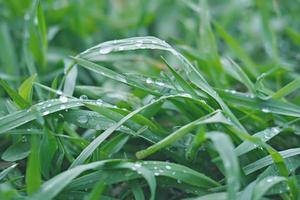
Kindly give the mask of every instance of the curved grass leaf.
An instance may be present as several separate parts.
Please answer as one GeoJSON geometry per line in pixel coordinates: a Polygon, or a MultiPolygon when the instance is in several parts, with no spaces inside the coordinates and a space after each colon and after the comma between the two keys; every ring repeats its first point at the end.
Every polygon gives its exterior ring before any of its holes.
{"type": "MultiPolygon", "coordinates": [[[[121,162],[121,160],[114,160],[113,159],[109,160],[99,161],[83,165],[80,165],[66,171],[58,175],[47,181],[41,186],[40,190],[31,196],[31,199],[36,200],[42,198],[47,199],[51,199],[54,197],[65,187],[74,179],[82,173],[89,170],[98,170],[104,167],[109,164],[111,168],[112,167],[121,168],[125,168],[130,169],[134,171],[138,169],[133,167],[137,165],[127,162],[121,162]]],[[[151,195],[152,193],[151,199],[153,200],[155,195],[156,183],[154,176],[150,171],[143,167],[138,168],[140,174],[147,180],[151,189],[151,195]]]]}
{"type": "Polygon", "coordinates": [[[232,200],[237,198],[237,193],[240,187],[240,169],[238,160],[234,152],[234,147],[230,139],[226,134],[219,132],[208,132],[207,134],[206,132],[206,137],[212,140],[216,149],[220,155],[221,158],[223,162],[225,173],[227,185],[227,198],[232,200]]]}
{"type": "MultiPolygon", "coordinates": [[[[268,128],[253,135],[253,137],[256,137],[261,139],[261,141],[266,142],[274,137],[281,132],[282,129],[278,127],[271,127],[273,128],[268,128]]],[[[237,147],[236,146],[235,152],[237,156],[240,156],[256,148],[257,148],[257,144],[252,143],[249,141],[244,141],[244,142],[237,147]]]]}
{"type": "Polygon", "coordinates": [[[286,178],[277,176],[270,176],[272,177],[267,177],[263,179],[256,183],[256,184],[253,189],[252,199],[254,200],[258,200],[262,198],[265,193],[275,185],[281,182],[286,181],[287,181],[286,178]]]}
{"type": "Polygon", "coordinates": [[[181,97],[184,98],[190,98],[185,95],[172,95],[168,96],[164,96],[150,103],[143,106],[128,114],[124,117],[118,122],[106,130],[90,143],[80,154],[74,161],[71,165],[70,168],[74,168],[73,167],[83,163],[98,147],[102,142],[106,139],[117,129],[123,124],[131,118],[133,117],[140,112],[152,106],[153,105],[165,100],[175,98],[181,97]]]}
{"type": "Polygon", "coordinates": [[[142,150],[136,153],[137,158],[140,159],[146,158],[148,156],[158,151],[163,148],[167,147],[187,134],[191,131],[195,129],[198,125],[204,124],[215,123],[224,123],[226,124],[231,123],[227,121],[227,120],[220,111],[216,111],[214,112],[209,114],[182,127],[169,135],[162,140],[158,142],[144,150],[142,150]]]}
{"type": "MultiPolygon", "coordinates": [[[[30,151],[30,147],[29,143],[23,140],[19,140],[21,141],[17,142],[6,149],[4,153],[2,154],[1,159],[12,162],[14,161],[21,160],[25,158],[29,155],[30,151]]],[[[26,139],[25,137],[24,139],[26,139]]]]}
{"type": "Polygon", "coordinates": [[[196,67],[191,64],[186,58],[167,43],[155,37],[145,36],[147,37],[136,37],[124,39],[105,42],[95,46],[79,54],[79,57],[90,59],[100,54],[107,54],[113,52],[126,51],[130,50],[145,49],[156,49],[161,50],[168,51],[174,55],[182,62],[185,67],[183,68],[187,76],[191,82],[195,84],[198,88],[202,90],[215,99],[224,111],[231,119],[234,123],[242,132],[247,133],[246,129],[242,125],[234,115],[228,107],[215,91],[207,82],[196,67]]]}
{"type": "MultiPolygon", "coordinates": [[[[269,165],[273,164],[273,161],[271,156],[269,155],[250,164],[244,167],[243,168],[244,171],[246,175],[250,174],[256,171],[269,165]]],[[[284,159],[292,157],[300,154],[300,148],[292,148],[294,149],[283,150],[285,151],[280,151],[279,153],[284,159]]]]}
{"type": "Polygon", "coordinates": [[[37,75],[35,74],[31,76],[24,81],[21,85],[18,90],[20,96],[28,102],[31,102],[33,86],[33,83],[37,75]]]}
{"type": "Polygon", "coordinates": [[[0,177],[0,181],[1,181],[14,169],[18,166],[18,164],[14,164],[8,167],[2,171],[1,170],[0,177]]]}

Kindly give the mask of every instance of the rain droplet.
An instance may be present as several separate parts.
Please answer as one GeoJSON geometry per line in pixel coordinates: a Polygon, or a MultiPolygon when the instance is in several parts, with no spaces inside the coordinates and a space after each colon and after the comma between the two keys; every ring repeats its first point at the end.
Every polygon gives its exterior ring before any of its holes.
{"type": "Polygon", "coordinates": [[[182,96],[185,97],[192,98],[192,96],[191,95],[187,93],[183,93],[182,96]]]}
{"type": "Polygon", "coordinates": [[[81,100],[87,100],[89,98],[85,95],[82,95],[78,98],[81,100]]]}
{"type": "Polygon", "coordinates": [[[61,103],[66,103],[68,100],[69,99],[65,96],[60,96],[59,99],[59,101],[63,102],[61,103]]]}
{"type": "Polygon", "coordinates": [[[102,105],[103,103],[104,102],[100,99],[97,99],[96,102],[97,105],[102,105]]]}
{"type": "Polygon", "coordinates": [[[274,181],[273,180],[273,178],[269,178],[265,181],[270,182],[274,181]]]}
{"type": "Polygon", "coordinates": [[[274,128],[271,128],[271,130],[274,134],[278,134],[280,132],[280,128],[276,127],[272,127],[274,128]]]}
{"type": "Polygon", "coordinates": [[[117,74],[116,79],[122,82],[127,83],[127,82],[126,78],[122,75],[118,75],[117,74]]]}
{"type": "Polygon", "coordinates": [[[60,108],[62,110],[66,108],[66,106],[65,105],[61,105],[60,108]]]}
{"type": "Polygon", "coordinates": [[[157,172],[154,173],[155,176],[159,176],[161,174],[157,172]]]}
{"type": "Polygon", "coordinates": [[[34,25],[38,25],[38,18],[36,16],[34,19],[34,25]]]}
{"type": "Polygon", "coordinates": [[[148,84],[154,83],[153,82],[151,78],[147,78],[146,81],[147,85],[148,84]]]}
{"type": "Polygon", "coordinates": [[[134,171],[136,171],[138,169],[135,167],[130,168],[134,171]]]}
{"type": "Polygon", "coordinates": [[[154,44],[158,44],[158,42],[154,40],[152,40],[151,43],[154,44]]]}
{"type": "Polygon", "coordinates": [[[267,113],[271,112],[270,111],[268,108],[264,108],[263,107],[262,112],[267,113]]]}
{"type": "Polygon", "coordinates": [[[162,82],[156,82],[156,85],[160,86],[164,86],[165,84],[162,82]]]}
{"type": "Polygon", "coordinates": [[[156,170],[159,168],[155,167],[153,168],[156,170]]]}
{"type": "Polygon", "coordinates": [[[183,182],[179,179],[177,179],[177,183],[181,184],[183,182]]]}
{"type": "Polygon", "coordinates": [[[56,94],[61,95],[63,94],[62,91],[58,90],[57,92],[56,90],[56,94]]]}
{"type": "Polygon", "coordinates": [[[167,165],[164,167],[169,170],[171,169],[171,166],[167,165]]]}
{"type": "Polygon", "coordinates": [[[99,50],[99,53],[102,54],[106,54],[110,53],[113,49],[114,48],[107,46],[109,47],[104,47],[99,50]]]}
{"type": "Polygon", "coordinates": [[[48,111],[45,111],[41,114],[46,115],[47,115],[51,112],[48,111]]]}
{"type": "Polygon", "coordinates": [[[139,163],[135,163],[135,167],[138,168],[140,168],[142,165],[139,163]]]}
{"type": "Polygon", "coordinates": [[[137,40],[136,47],[141,47],[143,45],[143,41],[141,40],[137,40]]]}
{"type": "Polygon", "coordinates": [[[79,123],[84,124],[88,122],[88,117],[85,115],[81,115],[83,116],[79,116],[78,121],[79,123]]]}

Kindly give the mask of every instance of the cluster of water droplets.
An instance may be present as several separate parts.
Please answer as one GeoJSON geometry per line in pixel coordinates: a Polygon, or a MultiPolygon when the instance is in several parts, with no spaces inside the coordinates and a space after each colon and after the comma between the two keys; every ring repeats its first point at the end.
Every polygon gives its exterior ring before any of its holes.
{"type": "Polygon", "coordinates": [[[233,94],[236,94],[237,92],[238,91],[234,90],[225,89],[225,92],[233,94]]]}
{"type": "Polygon", "coordinates": [[[266,141],[270,139],[279,133],[281,130],[279,127],[273,127],[270,129],[266,130],[264,136],[264,140],[266,140],[266,141]]]}
{"type": "Polygon", "coordinates": [[[146,84],[153,85],[154,84],[161,87],[165,86],[165,83],[160,81],[155,81],[151,78],[149,77],[145,80],[146,84]]]}
{"type": "Polygon", "coordinates": [[[266,108],[262,108],[262,112],[266,113],[270,113],[271,112],[270,109],[266,108]]]}

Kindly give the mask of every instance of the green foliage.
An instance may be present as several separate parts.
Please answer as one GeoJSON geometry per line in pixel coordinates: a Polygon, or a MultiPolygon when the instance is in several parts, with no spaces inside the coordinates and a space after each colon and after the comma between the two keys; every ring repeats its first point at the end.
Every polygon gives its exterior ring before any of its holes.
{"type": "Polygon", "coordinates": [[[9,200],[71,199],[76,200],[155,199],[218,200],[299,199],[300,177],[300,137],[300,73],[299,66],[300,28],[297,20],[300,16],[300,1],[229,0],[225,1],[190,0],[186,1],[174,0],[124,0],[104,1],[88,0],[82,1],[22,0],[0,0],[0,135],[1,139],[0,186],[0,199],[9,200]]]}

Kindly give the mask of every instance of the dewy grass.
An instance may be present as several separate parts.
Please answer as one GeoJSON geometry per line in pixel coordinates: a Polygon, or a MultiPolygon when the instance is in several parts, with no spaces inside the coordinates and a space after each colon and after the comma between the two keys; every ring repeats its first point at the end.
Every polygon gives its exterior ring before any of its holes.
{"type": "Polygon", "coordinates": [[[266,199],[299,199],[300,177],[300,137],[300,93],[299,58],[300,30],[296,19],[300,17],[300,4],[292,1],[209,1],[201,0],[185,1],[157,0],[147,1],[135,0],[95,1],[42,1],[38,0],[22,1],[0,1],[0,125],[1,149],[0,174],[0,199],[6,200],[25,199],[71,199],[75,200],[118,199],[156,200],[171,199],[223,200],[266,199]]]}

